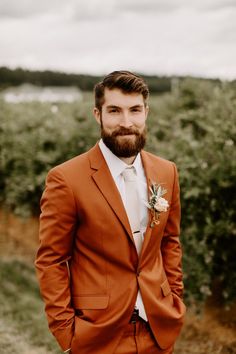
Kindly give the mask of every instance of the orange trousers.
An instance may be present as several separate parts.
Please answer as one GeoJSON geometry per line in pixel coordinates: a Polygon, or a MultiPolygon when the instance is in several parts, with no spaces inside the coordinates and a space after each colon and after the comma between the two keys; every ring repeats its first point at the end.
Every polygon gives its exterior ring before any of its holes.
{"type": "Polygon", "coordinates": [[[126,327],[122,337],[114,353],[115,354],[173,354],[173,347],[163,350],[160,348],[155,340],[150,328],[146,322],[140,319],[135,323],[129,323],[126,327]]]}

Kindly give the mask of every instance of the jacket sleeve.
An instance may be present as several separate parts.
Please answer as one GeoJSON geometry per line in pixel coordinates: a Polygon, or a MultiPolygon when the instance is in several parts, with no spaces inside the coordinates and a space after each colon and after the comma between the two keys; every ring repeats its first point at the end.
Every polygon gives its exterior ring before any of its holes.
{"type": "Polygon", "coordinates": [[[174,172],[174,178],[172,195],[167,223],[165,228],[161,246],[164,267],[170,286],[173,293],[182,298],[183,294],[182,267],[182,252],[179,238],[180,232],[180,220],[181,216],[180,199],[180,192],[178,178],[177,170],[175,164],[173,164],[174,172]]]}
{"type": "Polygon", "coordinates": [[[46,187],[41,199],[40,232],[39,230],[40,243],[35,262],[37,274],[39,281],[41,294],[45,303],[45,309],[47,316],[49,327],[62,349],[64,350],[69,349],[74,332],[74,310],[71,305],[70,279],[70,275],[68,262],[71,257],[73,241],[73,237],[77,220],[76,205],[72,191],[66,182],[64,177],[59,168],[55,168],[49,172],[46,183],[46,187]]]}

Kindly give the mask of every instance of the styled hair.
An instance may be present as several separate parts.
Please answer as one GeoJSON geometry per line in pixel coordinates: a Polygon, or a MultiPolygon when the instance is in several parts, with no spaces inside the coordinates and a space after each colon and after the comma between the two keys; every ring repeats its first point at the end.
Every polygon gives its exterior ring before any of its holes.
{"type": "Polygon", "coordinates": [[[104,96],[105,88],[112,90],[113,89],[120,89],[123,93],[127,94],[132,93],[138,93],[142,94],[144,101],[145,106],[149,95],[149,90],[147,85],[143,78],[135,74],[128,71],[115,71],[105,76],[101,82],[97,83],[94,88],[95,100],[95,107],[100,111],[102,110],[102,106],[104,103],[104,96]]]}

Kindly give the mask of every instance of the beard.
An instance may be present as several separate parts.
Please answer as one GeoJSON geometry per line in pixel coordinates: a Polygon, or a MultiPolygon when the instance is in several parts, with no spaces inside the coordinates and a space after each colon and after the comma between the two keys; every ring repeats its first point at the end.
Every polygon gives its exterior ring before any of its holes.
{"type": "Polygon", "coordinates": [[[118,157],[128,158],[135,156],[145,147],[147,131],[146,127],[140,132],[139,130],[132,128],[120,128],[116,130],[110,134],[104,128],[102,123],[101,125],[101,136],[104,143],[112,152],[112,153],[118,157]],[[119,137],[123,136],[128,135],[120,140],[119,137]],[[130,133],[134,135],[134,137],[129,137],[130,133]]]}

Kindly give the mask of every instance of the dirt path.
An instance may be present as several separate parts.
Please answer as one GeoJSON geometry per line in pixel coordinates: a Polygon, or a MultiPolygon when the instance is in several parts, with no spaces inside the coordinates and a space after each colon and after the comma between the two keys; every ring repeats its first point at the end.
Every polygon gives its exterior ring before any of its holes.
{"type": "Polygon", "coordinates": [[[208,304],[205,309],[202,315],[197,315],[189,311],[186,317],[186,322],[175,348],[175,354],[236,354],[236,322],[235,324],[236,305],[229,311],[222,308],[213,306],[208,304]]]}

